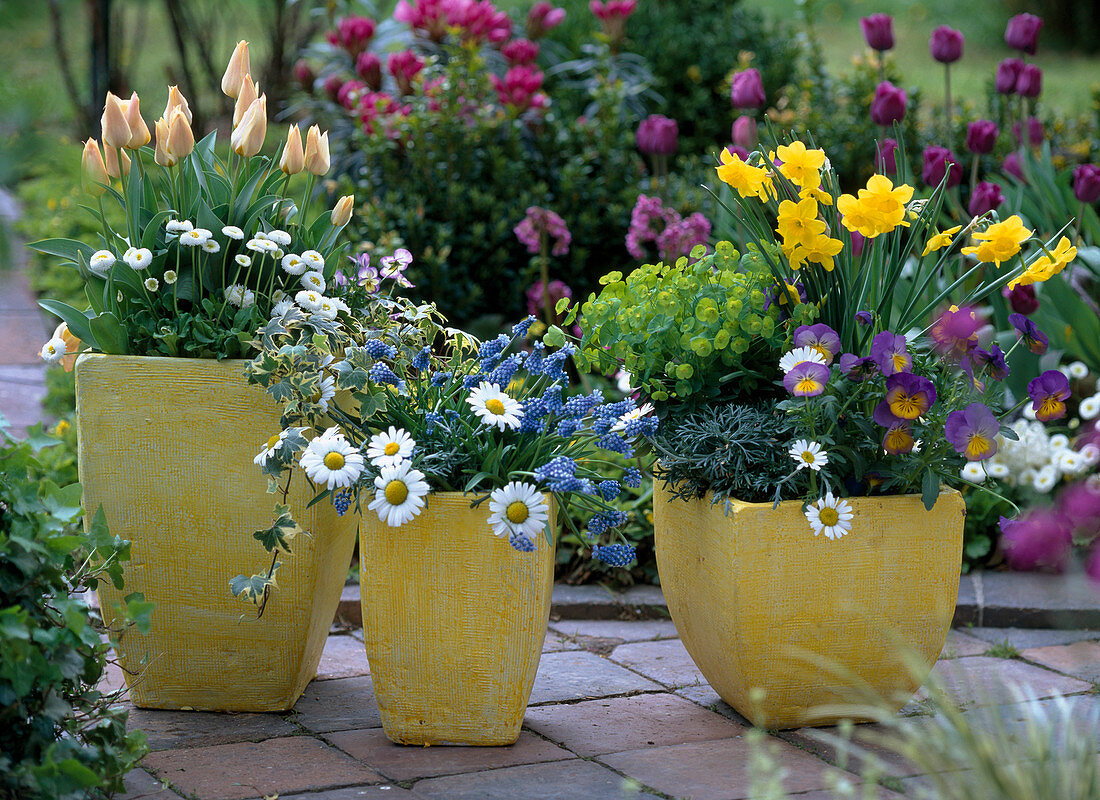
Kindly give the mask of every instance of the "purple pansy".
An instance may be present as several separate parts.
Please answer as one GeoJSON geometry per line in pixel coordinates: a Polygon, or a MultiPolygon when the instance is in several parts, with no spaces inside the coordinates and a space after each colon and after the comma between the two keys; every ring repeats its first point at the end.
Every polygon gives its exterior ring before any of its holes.
{"type": "Polygon", "coordinates": [[[784,376],[783,381],[784,386],[793,396],[808,397],[814,397],[823,393],[830,376],[830,369],[825,365],[807,361],[799,363],[784,376]]]}
{"type": "Polygon", "coordinates": [[[1021,339],[1029,351],[1037,355],[1043,355],[1048,349],[1048,339],[1031,320],[1019,313],[1009,315],[1008,320],[1016,331],[1019,339],[1021,339]]]}
{"type": "Polygon", "coordinates": [[[946,419],[945,428],[945,436],[958,453],[962,454],[968,461],[984,460],[996,453],[998,447],[996,437],[999,430],[999,423],[990,409],[982,403],[972,403],[964,409],[951,412],[946,419]]]}
{"type": "Polygon", "coordinates": [[[934,405],[937,395],[935,387],[929,379],[910,373],[897,373],[888,377],[886,383],[887,393],[885,399],[890,411],[895,417],[905,420],[915,420],[922,416],[934,405]]]}
{"type": "Polygon", "coordinates": [[[836,331],[827,325],[820,323],[819,324],[799,326],[794,332],[793,347],[811,347],[823,355],[827,364],[831,364],[841,348],[840,338],[836,331]]]}
{"type": "Polygon", "coordinates": [[[1065,416],[1066,412],[1065,400],[1069,398],[1071,394],[1069,380],[1063,373],[1057,370],[1048,370],[1029,382],[1027,387],[1028,395],[1032,401],[1036,419],[1043,422],[1051,421],[1065,416]]]}
{"type": "Polygon", "coordinates": [[[912,367],[912,357],[908,354],[906,339],[904,335],[883,331],[876,335],[872,341],[870,353],[870,357],[879,367],[885,376],[889,376],[902,372],[906,372],[912,367]]]}
{"type": "Polygon", "coordinates": [[[875,374],[879,370],[873,358],[867,357],[860,357],[854,354],[849,353],[845,353],[840,356],[838,363],[841,370],[849,379],[856,381],[861,381],[875,374]]]}
{"type": "Polygon", "coordinates": [[[887,429],[881,443],[882,448],[891,455],[901,455],[911,452],[915,446],[915,441],[912,435],[910,422],[896,417],[891,411],[888,403],[884,400],[878,404],[873,413],[873,422],[887,429]]]}

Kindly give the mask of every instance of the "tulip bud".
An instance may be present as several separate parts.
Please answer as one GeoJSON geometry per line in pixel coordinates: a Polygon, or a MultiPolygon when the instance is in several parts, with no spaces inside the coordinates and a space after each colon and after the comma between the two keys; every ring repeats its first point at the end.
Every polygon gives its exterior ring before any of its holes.
{"type": "Polygon", "coordinates": [[[1021,181],[1026,183],[1027,182],[1018,153],[1011,151],[1005,158],[1001,169],[1007,174],[1011,175],[1021,181]]]}
{"type": "Polygon", "coordinates": [[[106,190],[106,186],[111,181],[96,139],[89,139],[85,144],[82,155],[81,163],[82,173],[82,185],[85,191],[94,197],[100,197],[106,190]]]}
{"type": "Polygon", "coordinates": [[[987,154],[993,151],[999,132],[997,124],[989,120],[977,120],[968,124],[966,139],[966,147],[971,153],[980,154],[987,154]]]}
{"type": "Polygon", "coordinates": [[[130,99],[126,104],[126,120],[130,133],[130,139],[125,146],[130,149],[137,149],[149,143],[151,137],[149,129],[141,116],[139,98],[136,92],[133,92],[130,99]]]}
{"type": "Polygon", "coordinates": [[[932,31],[929,42],[930,53],[935,60],[941,63],[949,64],[959,60],[963,55],[964,37],[961,32],[946,25],[941,25],[932,31]]]}
{"type": "Polygon", "coordinates": [[[232,98],[237,98],[244,78],[250,71],[250,61],[247,41],[241,40],[237,44],[222,78],[221,87],[224,94],[232,98]]]}
{"type": "Polygon", "coordinates": [[[248,108],[238,126],[234,128],[231,137],[231,147],[239,156],[248,157],[256,155],[262,148],[266,134],[266,95],[264,94],[255,100],[248,108]]]}
{"type": "Polygon", "coordinates": [[[169,87],[169,95],[166,107],[162,116],[166,120],[171,121],[172,117],[172,111],[177,108],[181,108],[189,126],[192,121],[192,115],[187,100],[174,84],[169,87]]]}
{"type": "Polygon", "coordinates": [[[896,160],[897,156],[898,144],[896,140],[892,138],[886,137],[880,142],[876,141],[876,169],[882,167],[884,175],[895,175],[897,172],[896,160]]]}
{"type": "Polygon", "coordinates": [[[157,164],[164,167],[170,167],[175,165],[177,159],[168,152],[167,144],[169,133],[169,125],[163,118],[159,118],[155,124],[156,139],[155,150],[155,155],[154,159],[157,164]]]}
{"type": "Polygon", "coordinates": [[[675,120],[661,115],[653,114],[641,122],[636,132],[636,143],[639,150],[643,153],[661,156],[672,155],[677,150],[678,136],[678,126],[675,120]]]}
{"type": "Polygon", "coordinates": [[[233,122],[234,127],[238,126],[248,109],[258,97],[258,87],[253,81],[250,75],[246,74],[238,88],[239,90],[234,109],[233,122]]]}
{"type": "Polygon", "coordinates": [[[131,132],[126,119],[126,110],[121,100],[112,93],[108,91],[101,119],[102,138],[105,145],[114,148],[125,147],[131,138],[131,132]]]}
{"type": "Polygon", "coordinates": [[[758,70],[753,67],[734,74],[731,90],[731,100],[734,108],[757,108],[765,105],[766,99],[761,76],[758,70]]]}
{"type": "Polygon", "coordinates": [[[167,151],[177,160],[188,156],[194,149],[195,139],[187,118],[182,108],[178,107],[173,110],[172,115],[168,123],[167,151]]]}
{"type": "Polygon", "coordinates": [[[1017,80],[1024,65],[1020,59],[1010,58],[1002,61],[998,66],[995,81],[995,91],[1002,94],[1011,94],[1015,93],[1017,80]]]}
{"type": "Polygon", "coordinates": [[[330,159],[328,141],[328,132],[321,134],[318,125],[313,125],[308,130],[304,156],[305,160],[305,168],[312,174],[316,176],[324,176],[330,169],[330,159]]]}
{"type": "Polygon", "coordinates": [[[867,43],[871,48],[880,52],[892,49],[895,43],[892,25],[893,17],[883,13],[877,13],[860,19],[861,30],[867,43]]]}
{"type": "Polygon", "coordinates": [[[889,81],[882,81],[876,88],[875,95],[871,105],[870,115],[874,124],[886,127],[890,126],[895,122],[899,122],[904,118],[907,104],[907,93],[903,90],[896,87],[889,81]]]}
{"type": "Polygon", "coordinates": [[[737,145],[747,150],[755,147],[758,141],[758,130],[756,121],[751,117],[747,115],[741,115],[734,121],[731,130],[732,141],[737,145]]]}
{"type": "Polygon", "coordinates": [[[1010,47],[1033,55],[1036,51],[1039,32],[1043,24],[1043,19],[1028,13],[1021,13],[1011,18],[1006,26],[1005,41],[1010,47]]]}
{"type": "Polygon", "coordinates": [[[951,188],[960,184],[962,176],[958,160],[950,149],[939,146],[929,146],[923,152],[922,180],[928,187],[936,187],[947,175],[946,188],[951,188]]]}
{"type": "Polygon", "coordinates": [[[297,125],[292,125],[289,130],[287,140],[280,158],[279,167],[286,175],[293,175],[299,173],[304,167],[304,151],[300,131],[297,125]]]}
{"type": "Polygon", "coordinates": [[[983,181],[974,186],[968,206],[968,210],[971,216],[975,217],[987,212],[998,209],[1003,203],[1005,198],[1000,186],[990,182],[983,181]]]}
{"type": "Polygon", "coordinates": [[[113,179],[117,179],[121,177],[120,166],[118,154],[120,151],[108,145],[103,145],[103,156],[106,169],[108,176],[113,179]]]}
{"type": "Polygon", "coordinates": [[[330,214],[330,220],[333,227],[338,228],[342,227],[348,223],[352,214],[354,199],[353,195],[347,195],[340,198],[330,214]]]}
{"type": "Polygon", "coordinates": [[[1077,200],[1083,203],[1095,203],[1100,197],[1100,167],[1090,164],[1080,164],[1073,171],[1073,191],[1077,200]]]}
{"type": "Polygon", "coordinates": [[[1041,94],[1042,84],[1042,71],[1036,64],[1024,64],[1017,78],[1016,85],[1016,92],[1024,97],[1033,98],[1037,97],[1041,94]]]}

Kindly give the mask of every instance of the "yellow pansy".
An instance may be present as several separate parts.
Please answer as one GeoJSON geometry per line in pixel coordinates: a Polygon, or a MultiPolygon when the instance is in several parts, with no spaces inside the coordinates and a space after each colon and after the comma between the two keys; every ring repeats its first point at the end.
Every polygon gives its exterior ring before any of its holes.
{"type": "Polygon", "coordinates": [[[922,253],[922,257],[948,246],[952,243],[954,235],[960,231],[962,226],[958,225],[936,234],[929,239],[922,253]]]}
{"type": "Polygon", "coordinates": [[[1022,244],[1034,233],[1023,226],[1021,218],[1016,214],[1002,222],[994,224],[984,231],[975,233],[972,237],[981,244],[963,248],[962,253],[966,255],[974,255],[978,261],[995,263],[997,266],[1019,253],[1022,244]]]}
{"type": "Polygon", "coordinates": [[[792,182],[802,187],[810,185],[817,186],[820,181],[819,170],[823,167],[826,157],[823,150],[810,150],[800,141],[795,141],[788,145],[779,145],[775,153],[782,162],[779,171],[792,182]]]}

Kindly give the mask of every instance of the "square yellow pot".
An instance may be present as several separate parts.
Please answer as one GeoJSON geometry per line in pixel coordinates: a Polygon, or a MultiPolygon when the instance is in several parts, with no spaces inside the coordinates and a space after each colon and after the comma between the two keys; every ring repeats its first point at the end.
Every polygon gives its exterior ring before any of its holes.
{"type": "Polygon", "coordinates": [[[123,592],[101,583],[98,597],[109,624],[124,593],[140,592],[155,605],[149,634],[130,629],[122,639],[120,657],[133,702],[140,707],[224,711],[281,711],[292,707],[314,675],[337,606],[355,542],[356,516],[338,517],[330,502],[304,508],[315,494],[297,470],[288,499],[295,518],[309,535],[298,535],[277,576],[278,585],[259,620],[254,606],[234,598],[228,585],[232,576],[267,571],[271,558],[251,534],[270,525],[276,495],[267,494],[267,478],[252,460],[268,437],[281,430],[279,409],[272,399],[244,378],[244,362],[85,354],[75,365],[80,473],[88,522],[101,505],[112,533],[132,541],[132,559],[126,566],[123,592]]]}

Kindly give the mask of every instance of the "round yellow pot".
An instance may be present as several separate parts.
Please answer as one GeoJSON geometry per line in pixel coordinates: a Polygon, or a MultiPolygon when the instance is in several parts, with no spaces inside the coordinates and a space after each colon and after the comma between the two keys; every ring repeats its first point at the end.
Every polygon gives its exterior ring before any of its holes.
{"type": "Polygon", "coordinates": [[[309,535],[297,536],[277,575],[278,585],[259,619],[254,605],[233,598],[228,582],[234,575],[266,572],[271,558],[251,534],[270,525],[276,495],[266,493],[267,479],[252,460],[265,440],[281,429],[278,406],[259,388],[246,384],[244,362],[85,354],[75,365],[80,475],[88,521],[101,505],[112,533],[132,542],[132,560],[126,565],[124,590],[101,583],[98,598],[109,623],[124,594],[139,592],[155,604],[149,633],[130,629],[122,639],[119,654],[132,701],[139,707],[223,711],[279,711],[291,708],[314,676],[337,605],[354,546],[357,519],[351,514],[339,518],[329,502],[305,508],[314,493],[300,474],[295,474],[288,500],[296,520],[309,535]]]}
{"type": "MultiPolygon", "coordinates": [[[[520,553],[488,526],[488,501],[471,510],[471,496],[458,493],[432,493],[419,516],[399,527],[390,527],[373,512],[365,512],[361,523],[359,558],[363,628],[368,662],[386,736],[400,744],[510,745],[517,740],[538,667],[549,618],[555,549],[539,534],[535,553],[520,553]]],[[[551,499],[550,524],[554,524],[554,505],[551,499]]]]}
{"type": "Polygon", "coordinates": [[[853,531],[837,540],[815,537],[798,501],[755,504],[731,501],[728,516],[722,503],[711,505],[710,498],[688,501],[676,499],[658,485],[654,495],[655,546],[661,584],[673,621],[687,650],[714,690],[731,706],[758,725],[773,729],[828,724],[852,715],[851,704],[875,696],[900,709],[922,683],[942,650],[955,608],[959,580],[965,505],[958,491],[944,491],[930,512],[916,495],[848,499],[854,512],[853,531]]]}

